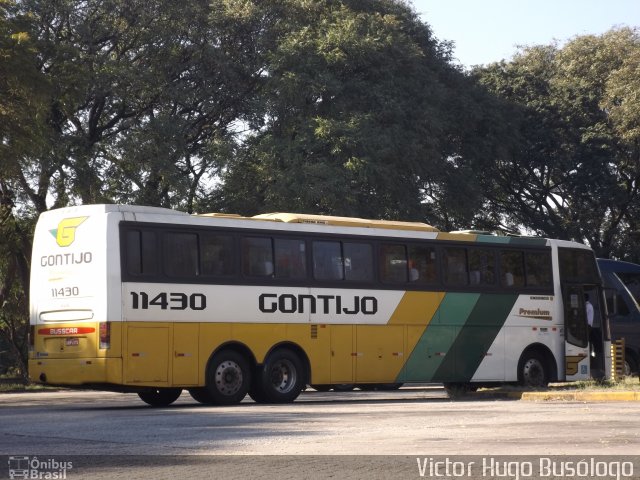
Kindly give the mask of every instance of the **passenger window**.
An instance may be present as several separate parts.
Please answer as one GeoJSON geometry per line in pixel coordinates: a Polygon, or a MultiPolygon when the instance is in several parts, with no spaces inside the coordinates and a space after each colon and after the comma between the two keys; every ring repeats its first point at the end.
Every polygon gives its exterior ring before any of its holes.
{"type": "Polygon", "coordinates": [[[198,238],[196,234],[186,233],[177,233],[169,232],[164,235],[164,268],[166,275],[174,277],[195,277],[197,274],[198,260],[198,238]]]}
{"type": "Polygon", "coordinates": [[[621,316],[629,316],[630,314],[630,310],[628,305],[623,296],[619,294],[616,294],[616,298],[617,314],[621,316]]]}
{"type": "Polygon", "coordinates": [[[469,249],[468,253],[469,259],[469,277],[471,285],[496,285],[496,280],[495,270],[496,262],[496,256],[494,251],[483,249],[469,249]]]}
{"type": "Polygon", "coordinates": [[[525,285],[524,273],[523,252],[519,251],[501,251],[501,263],[502,285],[508,287],[521,287],[525,285]]]}
{"type": "Polygon", "coordinates": [[[527,286],[551,287],[553,285],[552,278],[551,256],[549,252],[527,252],[525,257],[526,275],[526,282],[527,286]]]}
{"type": "Polygon", "coordinates": [[[460,286],[469,284],[468,283],[466,248],[451,247],[444,249],[444,254],[443,259],[444,265],[444,282],[448,285],[456,285],[460,286]]]}
{"type": "Polygon", "coordinates": [[[380,246],[380,270],[381,280],[386,283],[404,283],[408,281],[407,258],[406,249],[404,245],[392,245],[384,244],[380,246]]]}
{"type": "Polygon", "coordinates": [[[213,235],[205,234],[201,236],[201,271],[203,275],[222,276],[228,276],[234,274],[234,260],[233,237],[224,235],[213,235]]]}
{"type": "Polygon", "coordinates": [[[313,260],[314,278],[318,280],[343,280],[344,276],[343,260],[341,250],[341,246],[340,242],[322,241],[314,241],[312,246],[313,252],[313,260]]]}
{"type": "Polygon", "coordinates": [[[256,277],[272,277],[274,273],[273,253],[272,244],[272,240],[269,238],[248,237],[242,239],[242,271],[245,276],[256,277]]]}
{"type": "Polygon", "coordinates": [[[157,244],[155,232],[132,230],[126,232],[126,268],[129,273],[135,275],[151,275],[157,273],[157,244]]]}
{"type": "Polygon", "coordinates": [[[344,262],[345,280],[352,281],[369,282],[373,280],[373,260],[372,247],[370,244],[354,243],[346,243],[343,244],[344,254],[344,262]]]}
{"type": "Polygon", "coordinates": [[[306,253],[304,240],[292,239],[275,239],[275,266],[276,264],[275,274],[276,278],[285,279],[302,279],[306,278],[306,253]]]}
{"type": "Polygon", "coordinates": [[[409,281],[422,284],[433,284],[437,282],[437,273],[436,252],[435,248],[415,245],[409,245],[409,281]]]}

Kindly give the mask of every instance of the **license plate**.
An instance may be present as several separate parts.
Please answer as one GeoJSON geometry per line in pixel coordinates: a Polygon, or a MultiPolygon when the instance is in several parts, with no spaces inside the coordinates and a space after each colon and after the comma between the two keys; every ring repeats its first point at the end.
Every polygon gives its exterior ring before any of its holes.
{"type": "Polygon", "coordinates": [[[80,340],[79,338],[75,337],[71,338],[66,338],[65,341],[65,345],[68,346],[79,346],[80,340]]]}

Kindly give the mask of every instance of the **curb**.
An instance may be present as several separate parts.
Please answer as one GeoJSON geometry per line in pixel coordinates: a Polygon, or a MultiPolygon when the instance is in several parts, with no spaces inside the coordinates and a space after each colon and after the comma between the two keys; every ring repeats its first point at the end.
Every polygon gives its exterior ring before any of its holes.
{"type": "Polygon", "coordinates": [[[640,401],[640,392],[636,391],[604,392],[587,392],[565,391],[559,391],[555,392],[522,392],[520,396],[520,400],[531,401],[543,401],[560,400],[569,401],[592,402],[621,402],[640,401]]]}

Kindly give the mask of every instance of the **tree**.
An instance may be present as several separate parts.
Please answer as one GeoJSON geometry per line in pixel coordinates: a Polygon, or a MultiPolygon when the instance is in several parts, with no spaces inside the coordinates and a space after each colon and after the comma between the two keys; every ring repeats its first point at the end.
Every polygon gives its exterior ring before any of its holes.
{"type": "Polygon", "coordinates": [[[18,159],[40,149],[44,143],[43,133],[46,129],[46,107],[45,103],[47,84],[37,68],[36,51],[30,33],[30,18],[15,15],[16,5],[8,1],[0,1],[0,373],[4,373],[8,365],[16,366],[18,374],[26,375],[27,341],[26,329],[28,322],[27,309],[28,301],[27,297],[32,219],[25,210],[18,213],[15,203],[19,194],[11,187],[14,183],[18,188],[25,174],[20,170],[18,159]]]}
{"type": "Polygon", "coordinates": [[[630,231],[637,231],[638,185],[640,178],[640,153],[637,132],[637,108],[638,83],[630,79],[637,70],[640,39],[637,29],[622,28],[612,30],[600,36],[578,36],[561,48],[554,45],[526,48],[510,62],[503,62],[478,69],[473,73],[479,82],[506,102],[503,106],[506,118],[511,118],[512,127],[506,147],[482,164],[484,184],[491,205],[515,225],[520,225],[542,235],[586,242],[602,257],[617,256],[638,260],[640,252],[627,238],[630,231]]]}
{"type": "MultiPolygon", "coordinates": [[[[444,219],[431,196],[438,197],[451,173],[450,160],[456,153],[457,146],[451,141],[451,133],[456,130],[459,118],[450,106],[458,101],[458,86],[463,80],[463,74],[450,64],[450,45],[435,40],[431,31],[408,6],[396,1],[339,1],[321,2],[292,0],[285,3],[289,12],[274,34],[277,41],[264,69],[266,78],[256,115],[242,150],[224,172],[222,191],[212,201],[213,207],[247,214],[262,211],[293,210],[317,213],[422,220],[445,224],[456,224],[456,219],[444,219]]],[[[472,212],[474,203],[471,194],[464,205],[472,212]]]]}
{"type": "Polygon", "coordinates": [[[70,203],[128,202],[179,207],[192,211],[203,184],[214,178],[219,165],[234,145],[235,125],[242,117],[261,78],[257,58],[261,50],[253,43],[259,35],[234,23],[232,16],[221,16],[223,1],[192,0],[188,2],[123,0],[58,1],[25,0],[20,3],[13,16],[32,19],[30,35],[37,50],[38,71],[49,83],[46,117],[49,125],[45,149],[18,157],[15,179],[26,201],[38,212],[70,203]]]}

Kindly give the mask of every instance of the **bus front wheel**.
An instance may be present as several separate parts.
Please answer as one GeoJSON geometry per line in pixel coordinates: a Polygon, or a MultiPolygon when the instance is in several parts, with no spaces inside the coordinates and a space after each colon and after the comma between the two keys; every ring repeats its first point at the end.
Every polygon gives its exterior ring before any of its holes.
{"type": "Polygon", "coordinates": [[[206,389],[213,403],[220,405],[231,405],[240,403],[246,395],[249,389],[251,382],[251,374],[249,364],[245,358],[238,352],[231,350],[224,350],[215,354],[209,362],[206,375],[206,389]]]}
{"type": "Polygon", "coordinates": [[[624,368],[625,372],[624,372],[626,376],[630,376],[634,374],[639,373],[638,362],[635,357],[634,353],[629,350],[625,351],[625,363],[624,368]]]}
{"type": "Polygon", "coordinates": [[[306,383],[306,381],[303,364],[298,355],[289,349],[280,349],[271,353],[265,361],[260,373],[259,383],[260,393],[260,400],[266,403],[289,403],[294,401],[299,395],[306,383]]]}
{"type": "Polygon", "coordinates": [[[159,388],[157,389],[152,389],[143,391],[138,393],[139,398],[149,405],[155,407],[164,407],[169,405],[176,401],[180,397],[182,390],[178,388],[159,388]]]}
{"type": "Polygon", "coordinates": [[[533,352],[528,352],[523,355],[519,364],[519,381],[521,385],[528,387],[547,387],[549,380],[549,373],[547,363],[542,355],[538,352],[532,351],[533,352]]]}

